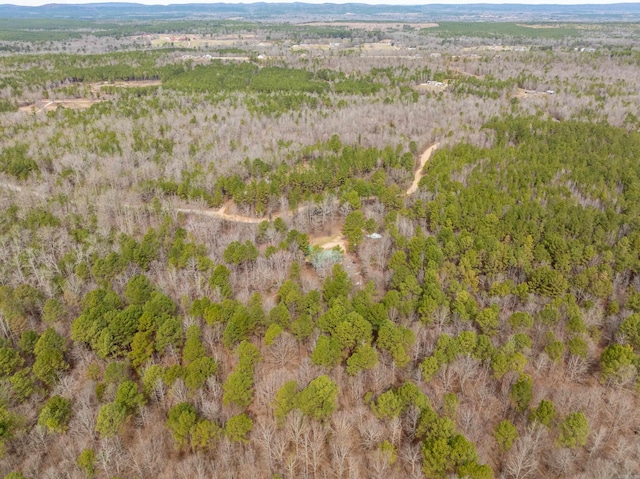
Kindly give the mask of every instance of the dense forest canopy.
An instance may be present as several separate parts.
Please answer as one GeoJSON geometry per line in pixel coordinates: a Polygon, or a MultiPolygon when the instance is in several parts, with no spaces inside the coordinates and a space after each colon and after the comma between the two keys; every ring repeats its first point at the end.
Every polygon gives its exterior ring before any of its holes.
{"type": "Polygon", "coordinates": [[[77,20],[7,21],[0,43],[0,474],[1,478],[97,477],[432,478],[638,477],[640,373],[640,122],[638,116],[639,52],[637,24],[439,22],[435,25],[350,20],[345,22],[287,23],[161,20],[141,24],[77,20]]]}

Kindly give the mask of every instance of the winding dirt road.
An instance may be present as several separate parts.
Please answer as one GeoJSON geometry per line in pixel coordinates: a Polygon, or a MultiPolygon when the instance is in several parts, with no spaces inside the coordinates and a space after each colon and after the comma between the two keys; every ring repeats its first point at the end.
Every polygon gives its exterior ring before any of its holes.
{"type": "MultiPolygon", "coordinates": [[[[345,253],[342,259],[342,265],[356,285],[361,285],[364,281],[364,275],[357,254],[348,253],[348,243],[346,239],[341,233],[340,228],[337,233],[329,236],[317,236],[309,235],[310,244],[326,250],[339,245],[345,253]]],[[[174,208],[176,212],[197,216],[207,216],[231,222],[249,224],[258,224],[267,219],[264,217],[260,218],[228,213],[227,210],[233,207],[233,201],[229,200],[220,209],[186,208],[174,208]]],[[[420,179],[424,176],[423,171],[425,165],[431,158],[440,143],[435,143],[422,152],[419,165],[414,174],[413,182],[406,191],[405,195],[409,196],[417,191],[420,179]]],[[[38,196],[43,196],[38,193],[25,189],[20,186],[9,183],[0,182],[0,187],[15,192],[27,191],[38,196]]],[[[283,216],[282,212],[274,212],[267,218],[271,220],[283,216]]],[[[296,211],[301,211],[308,206],[304,205],[299,207],[296,211]]],[[[287,216],[295,212],[286,212],[287,216]]],[[[134,207],[133,205],[125,205],[134,207]]]]}
{"type": "MultiPolygon", "coordinates": [[[[268,219],[264,217],[259,218],[227,213],[227,210],[233,205],[233,201],[228,201],[220,209],[176,208],[176,211],[188,214],[200,215],[214,217],[232,222],[252,224],[258,224],[268,219]]],[[[414,174],[414,180],[405,193],[407,196],[416,193],[420,179],[424,176],[422,171],[425,165],[431,158],[435,150],[439,147],[440,143],[436,142],[427,148],[422,154],[420,158],[420,163],[414,174]]],[[[343,243],[338,237],[324,238],[326,244],[336,242],[332,246],[343,243]]],[[[283,216],[281,212],[275,212],[271,214],[271,220],[283,216]]],[[[306,206],[300,206],[297,211],[303,210],[306,206]]]]}
{"type": "MultiPolygon", "coordinates": [[[[175,211],[188,214],[213,217],[232,222],[250,224],[258,224],[268,219],[265,217],[260,218],[228,213],[227,210],[233,205],[233,201],[227,201],[221,208],[217,209],[185,208],[176,208],[175,211]]],[[[414,180],[406,192],[407,196],[412,194],[417,190],[419,182],[423,175],[422,171],[428,160],[432,157],[433,153],[438,147],[440,143],[435,143],[424,151],[420,158],[420,163],[414,175],[414,180]]],[[[339,245],[343,246],[344,242],[339,235],[334,237],[325,237],[322,242],[331,245],[328,247],[339,245]]],[[[0,183],[0,188],[3,188],[18,192],[24,191],[22,187],[7,183],[0,183]]],[[[282,212],[275,212],[270,215],[271,220],[283,216],[282,212]]],[[[301,206],[296,211],[301,211],[307,206],[301,206]]]]}
{"type": "MultiPolygon", "coordinates": [[[[259,218],[227,213],[226,210],[233,205],[233,201],[229,200],[220,209],[208,209],[186,208],[175,208],[175,211],[190,214],[207,216],[219,218],[231,222],[253,224],[257,224],[270,219],[267,217],[263,217],[259,218]]],[[[283,216],[280,212],[275,212],[270,215],[271,220],[283,216]]],[[[296,211],[300,211],[305,208],[300,206],[296,211]]]]}

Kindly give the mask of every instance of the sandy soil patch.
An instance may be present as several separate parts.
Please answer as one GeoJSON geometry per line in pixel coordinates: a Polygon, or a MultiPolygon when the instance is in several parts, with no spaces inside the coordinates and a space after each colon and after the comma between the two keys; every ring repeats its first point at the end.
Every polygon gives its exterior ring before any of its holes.
{"type": "Polygon", "coordinates": [[[337,233],[325,236],[317,236],[309,235],[309,241],[312,246],[316,246],[325,250],[329,250],[339,246],[344,253],[340,262],[341,266],[348,275],[350,279],[356,287],[360,286],[364,284],[364,277],[361,264],[357,254],[348,251],[348,241],[342,235],[339,230],[337,233]]]}

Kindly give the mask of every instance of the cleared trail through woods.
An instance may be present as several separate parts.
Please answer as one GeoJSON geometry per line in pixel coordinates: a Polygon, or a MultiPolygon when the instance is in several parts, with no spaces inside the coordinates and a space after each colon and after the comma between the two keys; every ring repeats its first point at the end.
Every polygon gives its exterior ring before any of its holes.
{"type": "Polygon", "coordinates": [[[420,164],[414,175],[414,179],[412,183],[406,192],[406,195],[410,195],[417,191],[420,179],[424,176],[422,172],[426,163],[430,160],[435,150],[439,147],[439,142],[436,142],[424,151],[420,158],[420,164]]]}

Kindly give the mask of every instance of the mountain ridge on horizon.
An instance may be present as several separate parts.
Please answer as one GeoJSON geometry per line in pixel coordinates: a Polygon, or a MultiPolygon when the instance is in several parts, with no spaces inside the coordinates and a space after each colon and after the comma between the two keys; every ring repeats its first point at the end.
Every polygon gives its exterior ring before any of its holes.
{"type": "Polygon", "coordinates": [[[287,20],[305,18],[339,20],[341,16],[347,19],[376,20],[430,20],[547,21],[640,21],[640,3],[586,4],[581,5],[539,4],[493,4],[489,3],[404,5],[353,3],[324,3],[320,4],[300,2],[282,3],[231,3],[227,2],[150,5],[133,2],[101,2],[70,4],[51,3],[39,6],[24,6],[12,4],[0,4],[0,18],[47,18],[93,20],[125,18],[138,19],[148,18],[159,19],[187,18],[193,15],[205,15],[209,18],[227,19],[237,17],[244,20],[287,20]],[[405,15],[411,15],[411,19],[406,19],[405,15]],[[464,11],[460,11],[463,4],[464,11]]]}

